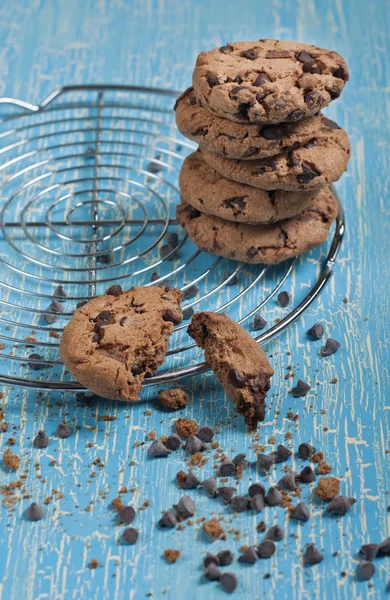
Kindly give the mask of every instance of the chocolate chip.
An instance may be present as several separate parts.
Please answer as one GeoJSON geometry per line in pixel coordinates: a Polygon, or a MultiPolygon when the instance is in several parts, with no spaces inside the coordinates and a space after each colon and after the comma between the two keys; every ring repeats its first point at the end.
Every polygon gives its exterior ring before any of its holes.
{"type": "Polygon", "coordinates": [[[322,174],[313,164],[306,161],[302,161],[301,166],[303,172],[297,175],[297,181],[302,184],[306,184],[310,181],[322,174]]]}
{"type": "Polygon", "coordinates": [[[192,454],[194,454],[198,452],[203,451],[205,447],[205,445],[198,437],[194,435],[190,435],[187,439],[185,444],[184,449],[192,454]]]}
{"type": "Polygon", "coordinates": [[[235,574],[231,572],[227,572],[222,574],[220,579],[220,583],[222,587],[226,592],[231,593],[235,590],[238,584],[238,582],[237,578],[235,574]]]}
{"type": "Polygon", "coordinates": [[[195,489],[201,485],[200,481],[192,471],[190,470],[187,475],[185,480],[182,485],[183,490],[184,489],[195,489]]]}
{"type": "Polygon", "coordinates": [[[112,311],[105,310],[107,311],[103,311],[96,316],[94,320],[96,322],[101,326],[112,324],[115,322],[112,311]]]}
{"type": "Polygon", "coordinates": [[[231,209],[233,212],[235,216],[242,214],[246,206],[245,198],[247,198],[247,196],[242,196],[238,197],[234,197],[226,199],[222,202],[222,206],[225,208],[231,209]]]}
{"type": "Polygon", "coordinates": [[[134,376],[141,375],[139,374],[143,373],[143,370],[141,366],[137,364],[133,365],[132,364],[131,371],[134,376]]]}
{"type": "Polygon", "coordinates": [[[292,452],[287,448],[281,444],[277,445],[277,450],[275,456],[275,462],[277,463],[286,461],[292,454],[292,452]]]}
{"type": "Polygon", "coordinates": [[[305,466],[302,470],[299,476],[301,482],[306,484],[314,482],[316,478],[315,474],[313,470],[310,466],[305,466]]]}
{"type": "Polygon", "coordinates": [[[258,249],[252,246],[252,247],[249,248],[246,253],[248,257],[248,258],[252,258],[256,257],[258,253],[258,249]]]}
{"type": "Polygon", "coordinates": [[[296,520],[307,521],[310,517],[310,512],[307,506],[303,502],[299,502],[294,508],[290,514],[291,518],[296,520]]]}
{"type": "Polygon", "coordinates": [[[234,559],[234,553],[229,550],[221,550],[216,555],[219,561],[219,565],[222,566],[226,566],[231,565],[234,559]]]}
{"type": "Polygon", "coordinates": [[[242,158],[246,158],[254,155],[259,153],[259,149],[257,147],[251,146],[242,154],[242,158]]]}
{"type": "Polygon", "coordinates": [[[285,534],[284,530],[283,529],[280,525],[276,524],[275,525],[268,529],[267,533],[266,534],[266,538],[274,542],[276,542],[280,541],[284,538],[285,534]]]}
{"type": "Polygon", "coordinates": [[[310,544],[306,549],[303,558],[303,563],[305,566],[308,565],[312,565],[317,564],[323,561],[324,557],[319,551],[314,544],[310,544]]]}
{"type": "Polygon", "coordinates": [[[252,564],[256,563],[259,557],[258,556],[254,547],[249,547],[249,548],[245,550],[243,554],[238,557],[238,561],[244,563],[252,564]]]}
{"type": "Polygon", "coordinates": [[[278,486],[291,491],[294,491],[298,489],[298,488],[297,484],[296,486],[295,473],[291,471],[287,473],[278,481],[278,486]]]}
{"type": "Polygon", "coordinates": [[[262,472],[264,473],[270,469],[275,462],[274,457],[269,455],[263,454],[259,453],[261,454],[257,454],[257,463],[262,472]]]}
{"type": "Polygon", "coordinates": [[[167,244],[168,244],[171,246],[175,247],[178,245],[179,241],[179,237],[177,233],[175,232],[171,232],[167,234],[166,234],[164,238],[167,244]]]}
{"type": "Polygon", "coordinates": [[[135,517],[135,511],[133,507],[131,506],[123,506],[118,512],[119,519],[121,523],[127,524],[131,524],[133,521],[135,517]]]}
{"type": "Polygon", "coordinates": [[[49,314],[43,315],[44,320],[48,323],[51,324],[55,322],[56,322],[56,318],[55,314],[61,314],[62,312],[62,305],[57,300],[53,300],[47,308],[46,310],[53,314],[49,314]]]}
{"type": "Polygon", "coordinates": [[[333,354],[340,348],[341,344],[337,341],[331,338],[328,338],[325,343],[325,346],[321,348],[320,352],[321,356],[325,357],[329,356],[333,354]]]}
{"type": "Polygon", "coordinates": [[[219,81],[218,77],[214,74],[208,74],[206,78],[209,86],[212,87],[219,85],[219,81]]]}
{"type": "Polygon", "coordinates": [[[258,51],[257,51],[254,49],[249,49],[251,50],[246,50],[242,52],[241,52],[240,56],[252,61],[256,59],[258,56],[258,51]]]}
{"type": "Polygon", "coordinates": [[[219,469],[219,475],[222,477],[227,477],[235,475],[236,471],[236,467],[233,462],[229,460],[225,460],[221,465],[219,469]]]}
{"type": "Polygon", "coordinates": [[[260,543],[257,548],[257,553],[259,557],[260,558],[264,559],[269,558],[275,553],[276,549],[276,547],[273,541],[269,539],[266,539],[260,543]]]}
{"type": "Polygon", "coordinates": [[[67,295],[62,285],[59,285],[54,291],[52,295],[53,297],[61,299],[66,299],[67,297],[67,295]]]}
{"type": "Polygon", "coordinates": [[[267,321],[259,314],[255,315],[253,323],[253,330],[258,331],[256,330],[261,330],[267,325],[267,321]]]}
{"type": "Polygon", "coordinates": [[[228,380],[231,385],[235,388],[241,389],[242,388],[247,384],[249,383],[249,378],[236,369],[230,369],[228,373],[228,380]]]}
{"type": "MultiPolygon", "coordinates": [[[[175,254],[174,253],[175,247],[170,245],[171,244],[164,244],[164,245],[160,247],[159,252],[161,258],[163,259],[168,258],[169,260],[173,260],[175,258],[175,254]]],[[[176,254],[176,258],[178,256],[177,252],[176,254]]]]}
{"type": "Polygon", "coordinates": [[[217,556],[210,553],[207,553],[207,554],[203,561],[203,565],[207,568],[210,564],[215,564],[213,565],[219,566],[220,562],[219,563],[219,559],[217,556]]]}
{"type": "Polygon", "coordinates": [[[190,517],[194,515],[196,509],[195,504],[191,497],[187,496],[183,496],[180,500],[177,505],[174,505],[174,508],[181,514],[186,517],[190,517]]]}
{"type": "Polygon", "coordinates": [[[309,66],[310,67],[314,64],[315,60],[315,59],[308,51],[304,50],[302,50],[297,56],[297,60],[305,65],[309,66]]]}
{"type": "Polygon", "coordinates": [[[187,320],[191,319],[194,313],[194,309],[192,307],[188,306],[182,308],[182,318],[183,320],[187,320]]]}
{"type": "Polygon", "coordinates": [[[258,76],[252,85],[257,87],[258,86],[264,85],[266,83],[270,81],[270,79],[266,73],[262,72],[260,72],[258,76]]]}
{"type": "MultiPolygon", "coordinates": [[[[45,368],[47,366],[43,363],[35,362],[29,362],[27,363],[30,368],[34,370],[40,370],[45,368]]],[[[43,359],[43,355],[42,357],[41,355],[36,353],[33,353],[29,355],[28,359],[31,360],[37,361],[43,359]]]]}
{"type": "Polygon", "coordinates": [[[218,488],[218,492],[224,503],[225,504],[229,504],[236,491],[236,488],[231,486],[224,486],[218,488]]]}
{"type": "Polygon", "coordinates": [[[231,53],[233,51],[233,47],[231,45],[227,44],[228,45],[221,46],[219,49],[220,52],[226,54],[231,53]]]}
{"type": "Polygon", "coordinates": [[[348,81],[349,79],[349,75],[348,73],[342,65],[339,65],[339,67],[333,74],[334,77],[337,78],[341,79],[344,81],[348,81]]]}
{"type": "Polygon", "coordinates": [[[358,569],[358,571],[357,571],[359,579],[366,581],[370,579],[371,579],[375,572],[375,567],[373,563],[368,561],[363,561],[359,564],[358,569]]]}
{"type": "Polygon", "coordinates": [[[167,457],[171,452],[160,440],[157,440],[153,441],[148,450],[148,455],[150,458],[167,457]]]}
{"type": "Polygon", "coordinates": [[[341,96],[341,92],[336,85],[331,87],[327,87],[325,88],[328,92],[330,95],[332,99],[336,99],[341,96]]]}
{"type": "Polygon", "coordinates": [[[129,527],[124,530],[122,534],[122,538],[123,542],[130,545],[134,545],[137,541],[139,536],[139,532],[135,528],[129,527]]]}
{"type": "Polygon", "coordinates": [[[265,58],[270,59],[272,59],[291,58],[291,53],[290,51],[280,50],[271,50],[266,52],[265,58]]]}
{"type": "Polygon", "coordinates": [[[257,482],[250,485],[248,491],[249,496],[254,497],[252,496],[260,495],[265,496],[266,491],[264,486],[260,483],[257,483],[257,482]]]}
{"type": "Polygon", "coordinates": [[[261,494],[257,494],[255,495],[250,497],[249,502],[249,504],[250,508],[257,512],[261,512],[264,508],[265,504],[264,496],[261,494]]]}
{"type": "Polygon", "coordinates": [[[291,300],[291,296],[288,292],[284,291],[281,292],[280,291],[277,297],[278,304],[282,307],[287,307],[291,300]]]}
{"type": "Polygon", "coordinates": [[[201,485],[205,489],[209,496],[213,498],[217,496],[217,481],[215,477],[211,477],[203,481],[201,485]]]}
{"type": "Polygon", "coordinates": [[[158,522],[158,525],[161,527],[174,528],[177,524],[177,520],[175,515],[170,511],[166,511],[162,516],[158,522]]]}
{"type": "Polygon", "coordinates": [[[283,137],[283,131],[281,127],[277,125],[269,125],[271,126],[266,126],[261,128],[259,134],[265,139],[271,141],[280,141],[283,137]]]}
{"type": "Polygon", "coordinates": [[[191,299],[197,295],[199,291],[199,289],[196,285],[192,285],[183,292],[183,300],[186,300],[191,299]]]}
{"type": "Polygon", "coordinates": [[[298,379],[296,386],[292,388],[291,392],[294,398],[299,398],[306,395],[309,391],[310,391],[311,387],[308,383],[305,382],[300,379],[298,379]]]}
{"type": "Polygon", "coordinates": [[[386,539],[379,545],[378,551],[378,555],[390,555],[390,537],[386,539]]]}
{"type": "Polygon", "coordinates": [[[206,443],[211,442],[214,436],[214,432],[212,428],[208,426],[201,426],[196,433],[196,436],[202,441],[206,443]]]}
{"type": "Polygon", "coordinates": [[[239,453],[234,457],[232,462],[233,462],[236,467],[240,467],[242,471],[243,470],[250,464],[249,461],[246,460],[246,454],[244,453],[239,453]]]}
{"type": "Polygon", "coordinates": [[[103,264],[108,264],[111,262],[111,258],[109,254],[107,253],[105,254],[103,254],[96,257],[97,262],[103,264]]]}
{"type": "Polygon", "coordinates": [[[30,521],[37,521],[41,520],[44,516],[45,512],[43,506],[38,503],[34,502],[27,507],[27,508],[25,512],[26,519],[30,521]]]}
{"type": "Polygon", "coordinates": [[[325,510],[329,513],[334,513],[338,515],[345,515],[350,509],[353,504],[356,503],[356,499],[340,495],[335,497],[329,504],[325,510]]]}
{"type": "Polygon", "coordinates": [[[304,111],[302,109],[298,109],[293,111],[287,116],[286,120],[290,122],[295,122],[301,120],[305,115],[304,111]]]}
{"type": "Polygon", "coordinates": [[[33,442],[33,446],[36,448],[41,449],[46,448],[49,444],[49,439],[45,431],[43,430],[39,430],[37,435],[34,439],[33,442]]]}
{"type": "Polygon", "coordinates": [[[161,155],[156,155],[154,160],[148,163],[147,167],[146,165],[146,170],[150,173],[157,173],[161,172],[163,167],[157,162],[155,162],[155,160],[159,160],[161,159],[161,155]]]}
{"type": "Polygon", "coordinates": [[[122,287],[118,284],[114,284],[107,288],[107,289],[105,293],[107,295],[118,297],[121,295],[122,291],[122,287]]]}
{"type": "Polygon", "coordinates": [[[298,454],[299,458],[304,459],[304,460],[310,458],[316,451],[316,450],[313,446],[308,443],[304,442],[299,445],[298,450],[298,454]]]}
{"type": "Polygon", "coordinates": [[[274,487],[270,487],[265,497],[265,501],[268,506],[277,506],[282,504],[283,498],[282,494],[281,493],[278,489],[274,487]]]}
{"type": "Polygon", "coordinates": [[[310,109],[311,108],[317,107],[319,108],[321,107],[323,100],[323,99],[320,93],[316,91],[312,90],[304,94],[304,101],[310,109]]]}
{"type": "Polygon", "coordinates": [[[72,429],[71,428],[65,421],[61,421],[58,425],[56,429],[56,434],[59,438],[64,439],[68,438],[72,433],[72,429]]]}
{"type": "Polygon", "coordinates": [[[365,560],[370,561],[372,561],[376,556],[378,552],[379,546],[379,544],[372,543],[370,544],[366,544],[361,547],[359,553],[363,556],[365,560]]]}
{"type": "Polygon", "coordinates": [[[340,128],[337,123],[336,123],[328,118],[324,117],[322,117],[322,124],[328,128],[331,129],[340,129],[340,128]]]}
{"type": "Polygon", "coordinates": [[[212,562],[206,567],[206,569],[203,574],[204,577],[210,581],[219,581],[221,577],[221,573],[217,566],[217,565],[212,562]]]}
{"type": "Polygon", "coordinates": [[[168,436],[165,444],[168,449],[172,451],[175,451],[179,449],[181,445],[181,441],[180,437],[176,434],[172,434],[168,436]]]}
{"type": "Polygon", "coordinates": [[[76,309],[82,308],[81,307],[86,305],[89,302],[86,300],[80,300],[76,305],[76,309]]]}
{"type": "Polygon", "coordinates": [[[236,86],[230,90],[229,95],[231,97],[236,96],[238,95],[240,91],[244,90],[248,90],[248,87],[246,86],[236,86]]]}
{"type": "Polygon", "coordinates": [[[171,322],[175,325],[181,323],[182,318],[179,313],[177,313],[172,309],[165,309],[162,316],[163,320],[171,322]]]}
{"type": "Polygon", "coordinates": [[[324,329],[321,323],[315,323],[306,333],[313,338],[318,340],[319,339],[324,335],[324,329]]]}
{"type": "Polygon", "coordinates": [[[232,498],[230,503],[233,511],[239,513],[244,512],[248,507],[248,499],[242,496],[236,496],[232,498]]]}
{"type": "Polygon", "coordinates": [[[226,281],[230,276],[232,274],[228,273],[225,273],[221,280],[221,283],[224,283],[228,286],[236,285],[238,282],[238,276],[235,274],[233,275],[229,281],[226,281]]]}

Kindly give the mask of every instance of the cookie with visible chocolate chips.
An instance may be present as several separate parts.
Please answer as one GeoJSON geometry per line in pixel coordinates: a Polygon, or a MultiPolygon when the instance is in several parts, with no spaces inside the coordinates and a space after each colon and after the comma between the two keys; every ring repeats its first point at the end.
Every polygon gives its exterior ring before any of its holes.
{"type": "Polygon", "coordinates": [[[227,179],[206,163],[201,152],[194,152],[185,159],[180,174],[179,182],[181,195],[184,201],[203,213],[216,216],[233,222],[254,224],[263,223],[271,223],[297,215],[310,205],[318,190],[290,192],[280,190],[268,191],[235,182],[227,179]]]}
{"type": "Polygon", "coordinates": [[[265,417],[265,398],[270,386],[270,380],[274,372],[265,354],[260,346],[242,327],[225,315],[208,312],[202,312],[194,315],[188,330],[189,334],[204,351],[206,360],[220,382],[235,405],[237,412],[243,415],[245,422],[250,430],[256,429],[258,422],[263,421],[265,417]]]}
{"type": "Polygon", "coordinates": [[[330,226],[336,217],[338,209],[337,201],[331,192],[329,188],[322,188],[315,197],[310,206],[297,216],[277,223],[265,225],[250,225],[242,223],[235,223],[213,216],[204,214],[187,204],[183,203],[177,207],[177,217],[179,222],[186,230],[192,241],[203,251],[235,260],[248,263],[276,264],[290,258],[304,253],[321,244],[326,240],[330,226]]]}
{"type": "Polygon", "coordinates": [[[275,123],[297,121],[315,114],[332,100],[339,97],[344,86],[349,77],[347,66],[343,58],[335,52],[299,42],[263,39],[258,41],[230,43],[222,47],[203,52],[198,56],[193,76],[193,86],[196,99],[205,108],[223,118],[238,122],[265,123],[275,123]]]}
{"type": "Polygon", "coordinates": [[[181,322],[182,316],[180,305],[182,295],[179,289],[156,286],[134,287],[115,295],[106,294],[95,298],[75,311],[71,321],[65,328],[60,344],[61,357],[64,363],[76,380],[96,394],[105,398],[132,401],[138,400],[143,378],[152,375],[163,362],[167,349],[170,335],[173,331],[174,325],[181,322]]]}
{"type": "Polygon", "coordinates": [[[319,114],[295,122],[275,124],[267,124],[237,123],[212,113],[197,103],[191,87],[181,95],[175,106],[176,114],[176,123],[181,133],[186,137],[198,143],[200,148],[221,154],[227,158],[249,160],[271,156],[300,146],[312,139],[321,126],[321,119],[319,114]]]}
{"type": "Polygon", "coordinates": [[[212,152],[206,151],[202,152],[205,161],[222,175],[229,179],[265,190],[280,190],[293,191],[315,189],[331,184],[339,179],[347,167],[350,155],[350,146],[348,137],[345,131],[332,121],[322,115],[321,120],[321,129],[316,133],[315,137],[302,147],[264,159],[250,161],[236,160],[231,160],[212,152]]]}

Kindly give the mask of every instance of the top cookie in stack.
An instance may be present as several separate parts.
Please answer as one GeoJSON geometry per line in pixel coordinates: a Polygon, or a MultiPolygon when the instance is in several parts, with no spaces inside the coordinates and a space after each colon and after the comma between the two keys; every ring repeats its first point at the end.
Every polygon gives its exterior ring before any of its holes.
{"type": "Polygon", "coordinates": [[[270,40],[232,43],[199,55],[193,75],[193,85],[176,102],[176,122],[183,135],[199,143],[199,151],[189,156],[184,162],[180,177],[181,203],[177,210],[178,219],[198,247],[212,253],[247,262],[275,263],[308,250],[324,241],[337,212],[337,203],[327,186],[339,178],[347,166],[350,150],[347,134],[334,122],[321,115],[320,110],[340,94],[348,78],[348,70],[344,60],[334,52],[295,42],[270,40]]]}

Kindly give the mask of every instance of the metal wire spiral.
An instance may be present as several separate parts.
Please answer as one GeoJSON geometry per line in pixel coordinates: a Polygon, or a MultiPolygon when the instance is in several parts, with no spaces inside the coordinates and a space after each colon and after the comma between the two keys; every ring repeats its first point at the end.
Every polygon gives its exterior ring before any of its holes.
{"type": "MultiPolygon", "coordinates": [[[[236,319],[247,326],[254,314],[266,306],[297,268],[296,261],[289,261],[275,268],[258,265],[247,266],[199,252],[178,227],[175,218],[175,207],[179,200],[177,180],[182,161],[195,147],[179,135],[175,127],[172,107],[177,92],[126,86],[87,85],[65,87],[55,91],[38,106],[11,98],[0,98],[0,109],[14,110],[0,121],[0,383],[36,389],[81,390],[81,386],[70,379],[59,358],[59,336],[78,303],[102,293],[114,281],[126,289],[132,285],[155,285],[163,281],[187,291],[196,285],[200,291],[185,302],[187,308],[237,312],[236,319]],[[51,324],[53,312],[48,309],[57,285],[63,285],[67,298],[60,298],[62,310],[51,324]],[[177,244],[162,251],[166,234],[178,233],[177,244]],[[259,295],[262,299],[248,302],[259,295]]],[[[316,275],[308,275],[310,292],[280,320],[255,338],[262,343],[279,334],[302,314],[320,292],[331,274],[344,233],[343,211],[339,202],[339,213],[326,261],[320,264],[315,258],[316,275]]],[[[206,370],[207,365],[193,358],[193,345],[186,333],[187,321],[175,328],[165,369],[145,381],[145,385],[167,382],[206,370]]],[[[310,268],[302,258],[300,269],[310,268]]]]}

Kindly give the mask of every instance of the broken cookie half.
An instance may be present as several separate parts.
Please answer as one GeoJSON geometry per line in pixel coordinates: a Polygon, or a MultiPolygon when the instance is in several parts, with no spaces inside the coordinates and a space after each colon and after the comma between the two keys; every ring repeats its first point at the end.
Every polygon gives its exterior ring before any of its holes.
{"type": "Polygon", "coordinates": [[[260,346],[242,327],[225,315],[208,312],[202,312],[194,315],[188,330],[189,334],[204,351],[206,360],[231,399],[235,405],[237,412],[243,415],[245,422],[250,430],[256,429],[258,423],[265,419],[265,398],[270,386],[270,380],[274,372],[264,352],[260,346]]]}
{"type": "Polygon", "coordinates": [[[182,322],[182,313],[180,305],[182,294],[180,290],[161,286],[133,287],[124,292],[119,285],[109,287],[105,295],[97,297],[76,310],[70,322],[65,328],[60,344],[61,357],[65,365],[76,380],[94,393],[105,398],[132,401],[138,401],[143,379],[154,374],[158,367],[163,363],[168,348],[169,336],[173,333],[174,325],[182,322]]]}

